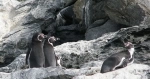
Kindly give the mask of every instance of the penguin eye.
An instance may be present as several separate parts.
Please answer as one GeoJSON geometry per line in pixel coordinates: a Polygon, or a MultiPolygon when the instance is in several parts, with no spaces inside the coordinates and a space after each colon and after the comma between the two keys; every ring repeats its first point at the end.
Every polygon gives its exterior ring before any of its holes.
{"type": "Polygon", "coordinates": [[[43,34],[39,34],[37,38],[39,40],[37,41],[42,41],[44,39],[44,35],[43,34]]]}

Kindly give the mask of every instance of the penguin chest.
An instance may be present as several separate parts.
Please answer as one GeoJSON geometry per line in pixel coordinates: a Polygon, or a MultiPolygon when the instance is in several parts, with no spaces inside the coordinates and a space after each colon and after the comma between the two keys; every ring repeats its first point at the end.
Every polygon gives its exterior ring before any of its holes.
{"type": "Polygon", "coordinates": [[[30,55],[30,60],[32,60],[37,61],[35,60],[39,61],[43,61],[44,59],[44,55],[42,46],[38,46],[40,47],[33,47],[31,52],[30,55]]]}
{"type": "Polygon", "coordinates": [[[53,48],[45,47],[44,49],[45,61],[45,65],[46,67],[51,66],[56,66],[56,58],[55,53],[53,48]]]}

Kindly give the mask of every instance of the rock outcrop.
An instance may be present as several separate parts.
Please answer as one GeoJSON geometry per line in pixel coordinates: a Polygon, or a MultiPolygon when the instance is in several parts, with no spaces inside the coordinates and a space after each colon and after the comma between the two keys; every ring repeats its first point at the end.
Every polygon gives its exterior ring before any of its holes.
{"type": "Polygon", "coordinates": [[[150,48],[150,36],[149,13],[150,9],[148,4],[150,3],[148,0],[141,1],[139,0],[135,1],[123,0],[25,0],[21,0],[21,3],[15,0],[6,1],[8,6],[4,6],[4,3],[2,3],[2,7],[0,4],[0,17],[3,19],[0,19],[1,26],[0,37],[0,73],[1,79],[96,79],[100,78],[105,79],[130,79],[128,78],[137,79],[150,79],[150,54],[148,53],[150,48]],[[53,35],[60,38],[60,41],[56,42],[55,47],[56,54],[62,57],[61,65],[67,69],[58,67],[38,68],[25,68],[25,54],[30,43],[33,34],[37,32],[42,32],[47,35],[53,35]],[[109,56],[114,53],[124,50],[122,40],[133,42],[135,45],[135,60],[133,64],[121,69],[110,72],[103,74],[100,73],[101,66],[103,61],[109,56]]]}
{"type": "MultiPolygon", "coordinates": [[[[24,69],[23,71],[23,69],[9,73],[2,72],[0,73],[1,77],[0,79],[91,79],[92,78],[96,79],[100,78],[107,79],[123,79],[121,78],[128,79],[130,78],[135,79],[149,79],[148,75],[150,72],[150,67],[147,65],[137,64],[133,64],[126,67],[122,69],[120,69],[110,72],[101,74],[100,71],[100,69],[102,62],[94,61],[89,62],[91,63],[86,63],[86,68],[84,65],[84,68],[78,69],[63,69],[59,67],[55,67],[41,68],[34,68],[24,69]],[[99,66],[96,65],[97,63],[100,63],[99,66]],[[93,65],[93,66],[92,68],[91,65],[93,65]],[[93,64],[95,64],[94,66],[93,64]]],[[[16,62],[15,60],[14,62],[16,62]]]]}
{"type": "Polygon", "coordinates": [[[145,25],[149,25],[149,23],[150,19],[149,21],[150,16],[149,12],[150,8],[149,5],[150,1],[148,0],[142,0],[144,1],[136,0],[131,1],[129,0],[109,0],[106,2],[105,11],[108,14],[109,18],[117,22],[118,23],[124,24],[130,26],[143,24],[145,25]]]}

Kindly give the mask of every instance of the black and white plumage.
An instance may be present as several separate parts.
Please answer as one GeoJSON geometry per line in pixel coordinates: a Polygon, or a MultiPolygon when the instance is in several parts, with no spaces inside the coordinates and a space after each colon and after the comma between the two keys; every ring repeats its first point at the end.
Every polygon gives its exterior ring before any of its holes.
{"type": "MultiPolygon", "coordinates": [[[[44,48],[43,46],[45,58],[45,67],[50,67],[51,66],[56,67],[57,65],[57,57],[56,59],[57,55],[56,57],[53,45],[53,43],[58,39],[53,36],[48,36],[45,41],[44,44],[44,48]]],[[[59,62],[59,59],[58,60],[59,62]]]]}
{"type": "Polygon", "coordinates": [[[43,51],[43,43],[46,36],[42,33],[35,33],[32,38],[32,40],[31,45],[30,45],[28,50],[26,54],[26,65],[29,65],[29,68],[38,67],[44,67],[45,59],[43,51]]]}
{"type": "Polygon", "coordinates": [[[126,44],[125,42],[125,48],[126,46],[127,50],[117,53],[114,54],[109,57],[104,61],[102,65],[101,70],[101,71],[99,72],[104,73],[115,70],[116,69],[126,67],[128,64],[133,63],[134,59],[133,55],[135,50],[134,47],[134,46],[131,42],[127,42],[126,44]]]}

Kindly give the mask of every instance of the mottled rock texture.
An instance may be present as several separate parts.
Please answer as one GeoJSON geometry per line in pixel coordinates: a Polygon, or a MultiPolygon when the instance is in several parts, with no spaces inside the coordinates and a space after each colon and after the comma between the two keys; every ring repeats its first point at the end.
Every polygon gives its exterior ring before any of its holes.
{"type": "Polygon", "coordinates": [[[149,0],[17,0],[3,0],[0,3],[0,29],[1,27],[0,36],[0,78],[3,79],[100,79],[98,78],[107,79],[149,79],[150,77],[150,67],[149,69],[150,61],[150,27],[149,20],[150,22],[149,13],[150,9],[149,4],[149,0]],[[31,42],[31,38],[35,32],[42,32],[46,35],[53,35],[61,39],[55,43],[55,49],[56,55],[62,56],[61,65],[67,69],[58,67],[38,68],[27,68],[25,65],[25,58],[28,47],[31,42]],[[132,42],[135,46],[135,50],[136,50],[134,55],[135,59],[134,63],[124,68],[114,71],[103,74],[100,73],[101,66],[104,60],[111,55],[120,51],[124,50],[123,40],[132,42]]]}

